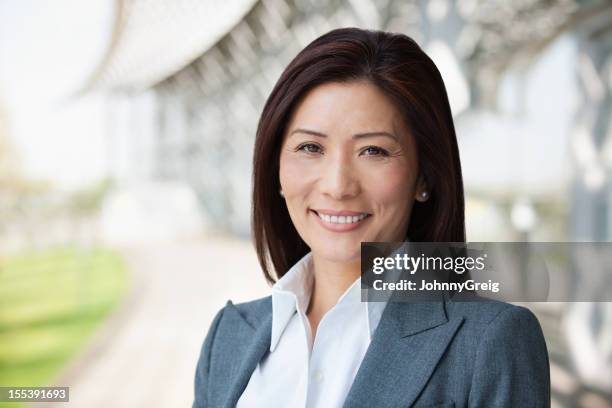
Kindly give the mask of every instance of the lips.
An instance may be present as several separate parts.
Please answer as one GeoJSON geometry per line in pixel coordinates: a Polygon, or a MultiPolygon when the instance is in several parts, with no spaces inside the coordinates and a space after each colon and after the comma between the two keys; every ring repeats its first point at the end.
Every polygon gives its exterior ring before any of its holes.
{"type": "Polygon", "coordinates": [[[356,211],[344,210],[338,211],[326,209],[311,209],[314,211],[318,214],[326,215],[331,216],[358,216],[363,214],[370,215],[369,213],[365,212],[356,211]]]}

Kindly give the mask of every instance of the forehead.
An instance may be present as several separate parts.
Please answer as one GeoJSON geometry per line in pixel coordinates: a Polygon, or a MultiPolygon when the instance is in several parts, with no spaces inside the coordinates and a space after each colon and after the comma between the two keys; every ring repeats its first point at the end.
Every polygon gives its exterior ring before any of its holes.
{"type": "Polygon", "coordinates": [[[382,131],[400,133],[406,131],[400,111],[394,104],[379,88],[367,81],[356,81],[345,83],[332,82],[320,85],[309,91],[296,107],[291,117],[287,130],[289,132],[296,128],[307,128],[332,135],[349,135],[355,133],[382,131]]]}

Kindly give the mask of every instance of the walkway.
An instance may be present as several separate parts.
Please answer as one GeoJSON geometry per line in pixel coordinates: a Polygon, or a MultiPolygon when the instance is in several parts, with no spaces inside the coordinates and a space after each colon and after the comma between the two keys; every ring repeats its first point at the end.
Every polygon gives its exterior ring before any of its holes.
{"type": "Polygon", "coordinates": [[[267,295],[269,290],[259,268],[255,253],[250,242],[228,239],[207,240],[134,248],[126,252],[126,257],[133,274],[135,291],[119,312],[105,324],[90,346],[61,377],[57,384],[70,384],[70,404],[33,404],[33,406],[57,407],[118,408],[152,407],[161,408],[190,407],[193,399],[193,383],[196,363],[204,337],[215,313],[230,299],[236,303],[267,295]]]}

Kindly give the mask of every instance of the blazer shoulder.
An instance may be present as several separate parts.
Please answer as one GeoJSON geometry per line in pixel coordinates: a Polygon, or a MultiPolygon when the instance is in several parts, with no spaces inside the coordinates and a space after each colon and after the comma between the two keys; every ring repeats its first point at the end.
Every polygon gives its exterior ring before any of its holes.
{"type": "Polygon", "coordinates": [[[488,299],[484,299],[477,301],[452,301],[447,303],[447,311],[450,317],[462,317],[471,322],[488,325],[501,315],[511,314],[521,319],[530,319],[535,317],[531,311],[525,307],[512,304],[500,301],[488,299]]]}
{"type": "Polygon", "coordinates": [[[473,339],[475,350],[469,401],[469,406],[550,407],[550,365],[545,337],[536,316],[526,307],[502,303],[495,311],[494,317],[486,325],[474,326],[479,332],[471,331],[467,332],[473,339]]]}

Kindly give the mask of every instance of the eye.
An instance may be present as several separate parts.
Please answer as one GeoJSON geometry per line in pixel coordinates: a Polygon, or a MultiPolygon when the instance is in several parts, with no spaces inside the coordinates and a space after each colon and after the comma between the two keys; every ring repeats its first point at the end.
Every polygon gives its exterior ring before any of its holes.
{"type": "Polygon", "coordinates": [[[312,143],[306,143],[301,145],[295,150],[298,151],[304,151],[308,153],[318,153],[320,150],[320,146],[317,145],[312,143]]]}
{"type": "Polygon", "coordinates": [[[388,152],[384,149],[374,146],[369,146],[362,151],[363,152],[369,152],[369,153],[365,155],[369,156],[389,156],[388,152]]]}

